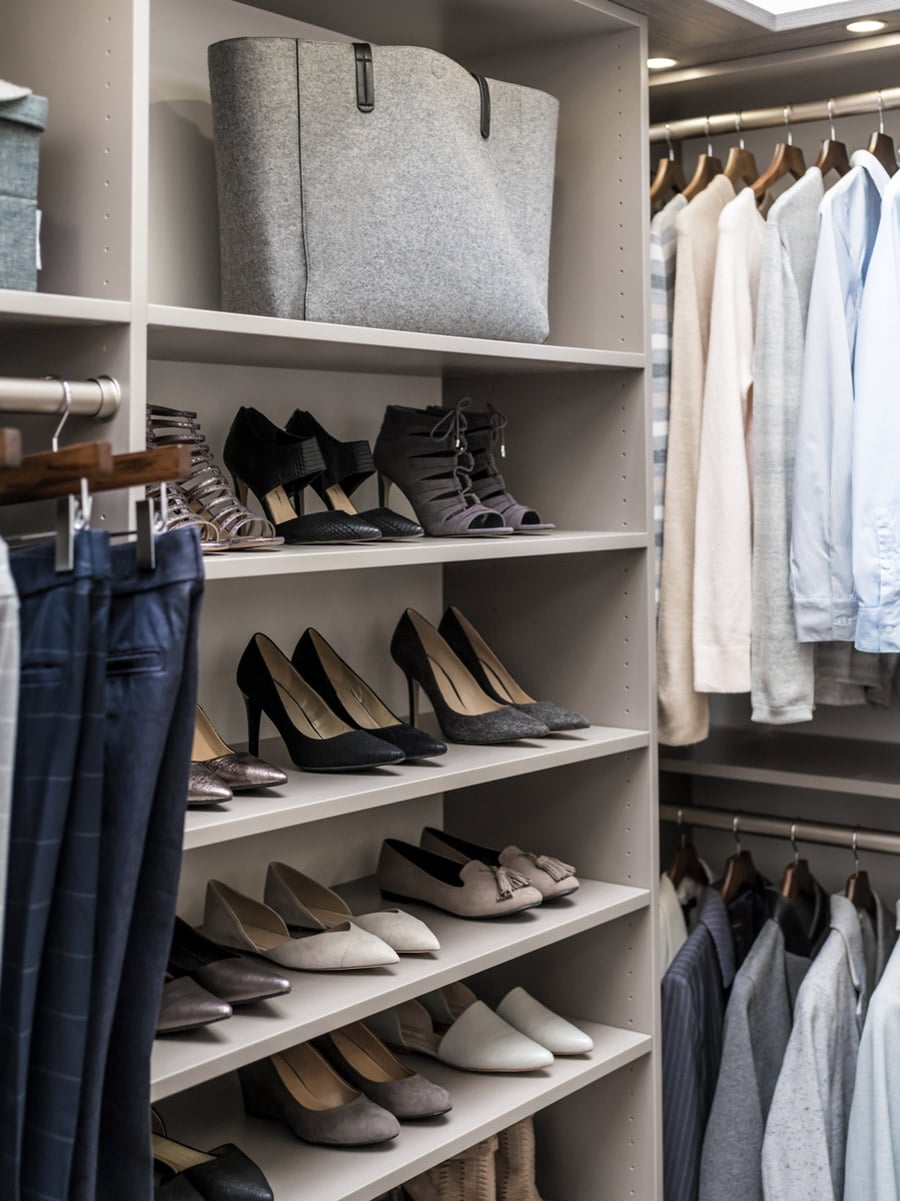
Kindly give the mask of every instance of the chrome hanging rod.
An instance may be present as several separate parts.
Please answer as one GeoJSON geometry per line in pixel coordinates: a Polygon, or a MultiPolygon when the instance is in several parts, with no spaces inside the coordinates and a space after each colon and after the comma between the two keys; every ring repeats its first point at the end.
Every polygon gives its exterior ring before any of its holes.
{"type": "Polygon", "coordinates": [[[652,125],[650,129],[650,143],[685,139],[725,133],[732,134],[739,128],[743,131],[786,126],[786,112],[788,125],[817,121],[825,121],[853,115],[876,113],[900,108],[900,88],[893,87],[835,98],[786,106],[780,105],[765,109],[751,110],[684,119],[652,125]]]}
{"type": "Polygon", "coordinates": [[[121,387],[115,379],[105,376],[79,381],[64,381],[60,378],[17,378],[0,376],[0,413],[60,415],[67,411],[72,415],[92,417],[99,420],[108,420],[117,413],[121,402],[121,387]]]}
{"type": "Polygon", "coordinates": [[[755,834],[790,841],[792,836],[797,843],[813,843],[851,849],[856,835],[856,849],[887,854],[900,855],[900,834],[839,825],[798,821],[751,814],[735,814],[728,811],[662,804],[660,810],[660,820],[691,826],[734,832],[736,828],[740,834],[755,834]]]}

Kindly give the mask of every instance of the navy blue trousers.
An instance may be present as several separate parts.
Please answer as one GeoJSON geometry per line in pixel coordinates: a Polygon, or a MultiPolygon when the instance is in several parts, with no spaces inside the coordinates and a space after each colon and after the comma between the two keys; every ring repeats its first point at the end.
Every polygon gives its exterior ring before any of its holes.
{"type": "Polygon", "coordinates": [[[152,1201],[152,1164],[149,1133],[150,1057],[175,913],[197,688],[197,631],[204,570],[196,530],[178,530],[157,538],[157,569],[150,574],[136,570],[132,544],[112,548],[112,596],[108,639],[102,828],[92,984],[86,1058],[69,1196],[74,1201],[152,1201]]]}
{"type": "MultiPolygon", "coordinates": [[[[63,846],[78,759],[90,641],[93,581],[107,572],[108,539],[101,533],[85,533],[76,538],[74,572],[56,573],[53,545],[34,546],[11,555],[11,568],[20,599],[20,685],[3,946],[4,967],[0,995],[0,1192],[3,1201],[18,1201],[29,1066],[40,979],[61,850],[63,846]]],[[[41,996],[41,1012],[65,999],[41,996]]]]}

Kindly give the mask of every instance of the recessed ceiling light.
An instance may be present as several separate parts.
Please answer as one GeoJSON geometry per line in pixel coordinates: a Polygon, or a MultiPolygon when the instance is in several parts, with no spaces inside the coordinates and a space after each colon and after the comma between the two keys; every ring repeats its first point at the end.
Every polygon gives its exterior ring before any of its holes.
{"type": "Polygon", "coordinates": [[[671,68],[677,65],[677,60],[667,57],[650,57],[647,61],[647,65],[650,70],[658,70],[671,68]]]}
{"type": "Polygon", "coordinates": [[[846,25],[846,30],[852,33],[863,34],[876,33],[886,28],[887,22],[875,19],[865,19],[863,20],[854,21],[846,25]]]}

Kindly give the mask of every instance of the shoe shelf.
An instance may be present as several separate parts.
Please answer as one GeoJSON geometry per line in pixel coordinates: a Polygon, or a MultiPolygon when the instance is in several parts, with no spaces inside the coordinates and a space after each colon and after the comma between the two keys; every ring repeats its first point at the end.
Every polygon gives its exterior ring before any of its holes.
{"type": "Polygon", "coordinates": [[[288,547],[269,552],[226,552],[205,556],[205,572],[207,581],[238,579],[367,568],[404,567],[446,563],[574,554],[646,548],[650,543],[647,533],[592,531],[556,531],[545,535],[515,535],[502,538],[425,538],[413,543],[386,543],[354,546],[338,545],[288,547]]]}
{"type": "Polygon", "coordinates": [[[288,784],[259,796],[238,795],[226,808],[191,809],[186,816],[184,850],[195,848],[329,818],[585,761],[602,758],[649,746],[650,738],[648,731],[600,726],[527,743],[487,746],[450,745],[446,755],[423,764],[407,764],[357,773],[307,773],[292,768],[279,739],[263,740],[260,753],[267,761],[280,764],[289,774],[288,784]]]}
{"type": "MultiPolygon", "coordinates": [[[[455,1106],[446,1117],[419,1123],[403,1123],[399,1137],[387,1144],[363,1151],[317,1147],[299,1142],[282,1124],[242,1116],[235,1081],[227,1081],[223,1088],[204,1090],[202,1105],[196,1096],[188,1095],[164,1109],[172,1127],[197,1147],[213,1146],[225,1141],[236,1143],[262,1168],[278,1201],[368,1201],[516,1122],[635,1062],[650,1053],[652,1042],[650,1035],[575,1019],[594,1040],[593,1053],[557,1061],[546,1071],[522,1074],[490,1075],[460,1072],[432,1060],[410,1055],[406,1062],[452,1092],[455,1106]]],[[[606,1195],[600,1185],[595,1195],[606,1195]]]]}
{"type": "MultiPolygon", "coordinates": [[[[197,1031],[155,1040],[152,1064],[153,1097],[157,1100],[206,1081],[238,1067],[437,988],[648,907],[651,893],[644,889],[583,879],[579,890],[573,897],[507,918],[481,921],[460,919],[427,906],[405,903],[403,908],[427,922],[442,944],[436,955],[404,956],[391,968],[342,973],[292,972],[293,993],[245,1010],[238,1009],[231,1019],[197,1031]]],[[[373,877],[339,889],[356,912],[378,909],[384,903],[373,877]]]]}
{"type": "Polygon", "coordinates": [[[148,305],[148,356],[153,359],[250,366],[314,369],[387,374],[448,375],[641,369],[646,365],[644,353],[513,342],[311,322],[155,304],[148,305]]]}
{"type": "Polygon", "coordinates": [[[131,321],[132,309],[130,302],[99,298],[0,289],[0,329],[11,327],[33,328],[47,326],[83,326],[113,324],[126,324],[131,321]]]}

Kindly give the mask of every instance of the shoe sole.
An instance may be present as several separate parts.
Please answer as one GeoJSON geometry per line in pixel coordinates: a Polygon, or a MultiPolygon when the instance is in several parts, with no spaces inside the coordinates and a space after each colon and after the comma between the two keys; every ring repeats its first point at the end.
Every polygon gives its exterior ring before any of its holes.
{"type": "Polygon", "coordinates": [[[154,1037],[163,1037],[168,1035],[200,1029],[213,1024],[229,1019],[233,1015],[225,1015],[200,1022],[192,1022],[183,1026],[173,1027],[169,1027],[164,1030],[157,1030],[154,1037]]]}

